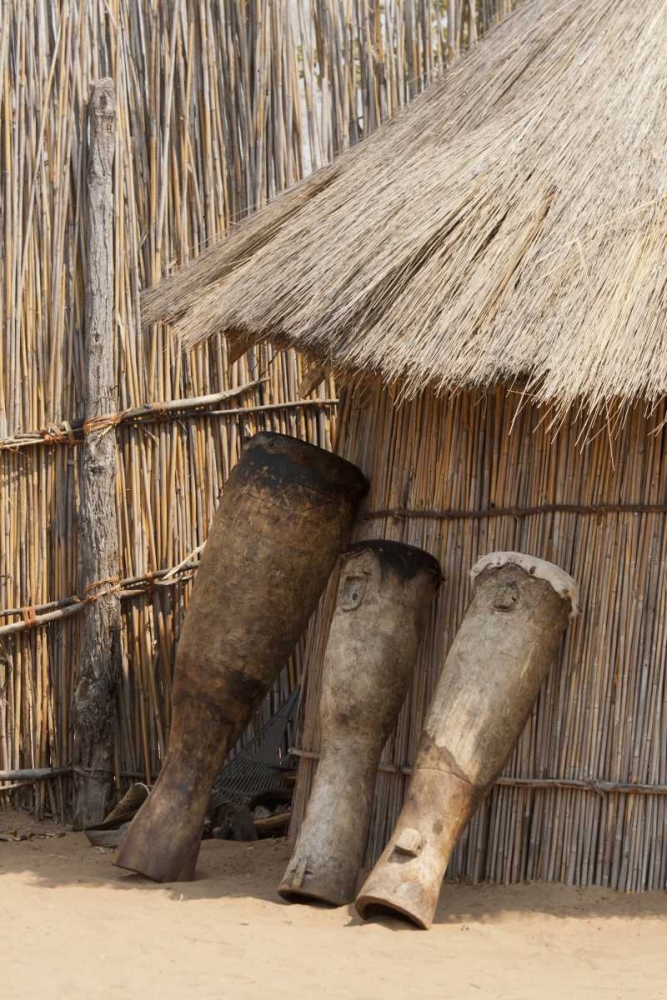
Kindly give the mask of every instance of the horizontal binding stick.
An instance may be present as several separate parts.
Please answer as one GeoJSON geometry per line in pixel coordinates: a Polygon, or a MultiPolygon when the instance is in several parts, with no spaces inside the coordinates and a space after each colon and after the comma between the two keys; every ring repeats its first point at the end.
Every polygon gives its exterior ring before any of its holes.
{"type": "Polygon", "coordinates": [[[8,438],[0,439],[0,450],[15,451],[23,448],[44,445],[60,445],[78,446],[82,444],[87,434],[106,429],[114,429],[123,424],[136,425],[165,420],[178,420],[209,417],[233,418],[267,412],[277,412],[310,408],[327,408],[337,406],[339,401],[335,398],[290,400],[283,402],[215,410],[205,409],[257,387],[267,380],[263,379],[230,391],[206,396],[149,403],[117,413],[110,413],[90,421],[79,418],[44,427],[37,431],[28,431],[8,438]]]}
{"type": "Polygon", "coordinates": [[[19,781],[23,783],[42,780],[46,780],[73,773],[73,767],[44,767],[46,768],[28,769],[20,769],[0,771],[0,782],[13,781],[19,781]]]}
{"type": "Polygon", "coordinates": [[[606,516],[616,514],[667,514],[667,504],[592,504],[588,505],[572,503],[553,503],[525,507],[492,507],[479,510],[447,510],[395,508],[362,512],[359,516],[359,520],[373,520],[382,518],[452,520],[474,520],[503,517],[523,517],[554,513],[569,513],[606,516]]]}
{"type": "MultiPolygon", "coordinates": [[[[614,794],[667,795],[667,785],[659,784],[620,783],[594,779],[540,778],[501,776],[493,784],[497,786],[525,788],[529,790],[570,789],[591,792],[601,795],[614,794]]],[[[382,773],[412,776],[413,768],[408,765],[393,765],[381,762],[377,769],[382,773]]],[[[311,760],[319,760],[321,754],[292,746],[289,751],[290,755],[311,760]]]]}

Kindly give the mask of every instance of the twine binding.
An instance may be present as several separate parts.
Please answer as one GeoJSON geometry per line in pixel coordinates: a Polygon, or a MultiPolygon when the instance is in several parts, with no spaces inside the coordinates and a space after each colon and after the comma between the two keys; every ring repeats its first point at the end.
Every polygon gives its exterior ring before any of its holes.
{"type": "Polygon", "coordinates": [[[84,594],[83,603],[91,604],[104,597],[117,592],[120,590],[120,578],[117,576],[112,576],[92,583],[87,585],[84,590],[84,594]]]}
{"type": "Polygon", "coordinates": [[[36,628],[39,623],[36,612],[36,605],[29,605],[31,606],[26,606],[21,609],[21,613],[26,629],[36,628]]]}

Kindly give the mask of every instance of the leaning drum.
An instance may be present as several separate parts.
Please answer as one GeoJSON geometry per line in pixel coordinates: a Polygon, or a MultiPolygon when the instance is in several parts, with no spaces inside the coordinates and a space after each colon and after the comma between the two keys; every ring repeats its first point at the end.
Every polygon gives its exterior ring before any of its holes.
{"type": "Polygon", "coordinates": [[[367,490],[367,482],[357,467],[312,445],[279,434],[259,433],[249,441],[224,490],[196,579],[178,650],[172,696],[172,722],[168,750],[156,787],[133,821],[114,863],[160,882],[192,879],[199,851],[202,826],[213,781],[227,753],[241,735],[251,715],[288,658],[304,628],[347,541],[360,500],[367,490]]]}
{"type": "Polygon", "coordinates": [[[405,698],[411,680],[426,616],[442,575],[434,557],[417,548],[390,541],[358,542],[343,556],[336,605],[325,656],[320,706],[321,752],[315,781],[296,847],[278,892],[291,901],[315,899],[338,906],[353,901],[367,841],[379,758],[405,698]]]}
{"type": "Polygon", "coordinates": [[[445,871],[458,837],[501,770],[521,732],[557,650],[568,620],[577,609],[577,587],[573,580],[555,565],[518,553],[494,553],[478,562],[471,573],[476,582],[475,594],[451,648],[427,718],[407,796],[392,837],[357,898],[356,907],[362,918],[384,910],[402,914],[424,929],[431,925],[445,871]]]}

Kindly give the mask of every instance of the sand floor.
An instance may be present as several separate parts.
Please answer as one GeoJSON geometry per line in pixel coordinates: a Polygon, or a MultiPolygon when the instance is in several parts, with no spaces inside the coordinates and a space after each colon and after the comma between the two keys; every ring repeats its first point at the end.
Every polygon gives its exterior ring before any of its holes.
{"type": "MultiPolygon", "coordinates": [[[[213,841],[203,843],[197,882],[159,886],[111,867],[111,852],[91,847],[81,834],[0,844],[0,903],[2,918],[1,997],[75,1000],[147,998],[216,998],[290,1000],[310,998],[457,1000],[486,997],[502,1000],[667,998],[667,893],[627,896],[600,890],[577,890],[546,884],[476,887],[449,885],[443,890],[436,925],[427,933],[393,920],[363,925],[350,908],[330,909],[285,904],[275,890],[290,853],[286,841],[263,841],[253,845],[213,841]]],[[[29,820],[0,812],[0,831],[31,830],[29,820]]],[[[57,832],[55,827],[31,827],[35,832],[57,832]]]]}

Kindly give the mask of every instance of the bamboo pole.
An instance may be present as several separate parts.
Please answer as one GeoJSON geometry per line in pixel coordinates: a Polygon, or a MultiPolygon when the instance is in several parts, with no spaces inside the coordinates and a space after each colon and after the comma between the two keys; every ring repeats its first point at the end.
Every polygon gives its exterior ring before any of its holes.
{"type": "MultiPolygon", "coordinates": [[[[79,677],[74,703],[75,714],[74,749],[75,775],[74,825],[78,829],[101,822],[108,812],[112,780],[115,691],[121,672],[121,618],[118,592],[119,570],[115,492],[117,457],[116,439],[104,427],[88,432],[83,450],[80,521],[83,577],[86,595],[104,591],[87,607],[83,622],[83,638],[79,677]]],[[[115,150],[116,124],[114,84],[108,77],[92,85],[89,103],[89,155],[87,193],[86,365],[84,399],[87,421],[117,408],[117,396],[114,358],[113,255],[114,238],[112,173],[115,150]]]]}
{"type": "Polygon", "coordinates": [[[231,408],[220,410],[209,410],[204,408],[238,396],[255,389],[268,380],[260,379],[226,392],[188,399],[179,399],[144,404],[143,406],[130,408],[117,414],[104,414],[90,422],[77,418],[35,431],[18,434],[0,441],[0,450],[15,451],[22,448],[44,445],[64,444],[73,446],[83,443],[85,435],[91,432],[114,428],[125,423],[146,423],[171,419],[178,420],[190,418],[219,416],[225,418],[245,416],[255,413],[306,408],[329,408],[337,405],[338,400],[324,398],[289,400],[283,402],[256,406],[231,408]]]}

